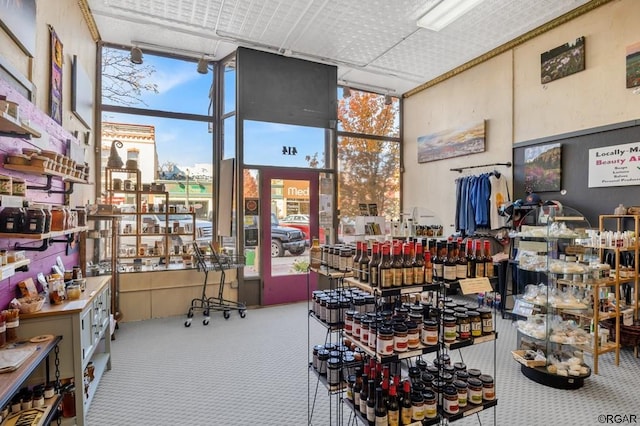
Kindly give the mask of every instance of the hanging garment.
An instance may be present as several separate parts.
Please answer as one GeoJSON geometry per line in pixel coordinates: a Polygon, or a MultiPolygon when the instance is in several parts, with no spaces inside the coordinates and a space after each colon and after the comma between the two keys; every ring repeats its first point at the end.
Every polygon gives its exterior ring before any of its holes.
{"type": "Polygon", "coordinates": [[[490,203],[489,213],[490,221],[490,228],[493,230],[499,229],[507,227],[507,217],[499,215],[500,207],[504,204],[510,202],[510,195],[508,190],[507,181],[504,175],[494,173],[489,176],[490,188],[490,195],[489,199],[490,203]]]}

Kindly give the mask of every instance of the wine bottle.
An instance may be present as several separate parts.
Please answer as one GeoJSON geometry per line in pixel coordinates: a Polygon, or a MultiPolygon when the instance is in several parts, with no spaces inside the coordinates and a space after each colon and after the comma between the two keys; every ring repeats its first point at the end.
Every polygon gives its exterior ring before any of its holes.
{"type": "Polygon", "coordinates": [[[388,426],[399,426],[399,406],[396,389],[396,384],[390,386],[389,393],[389,397],[387,401],[387,416],[388,426]]]}
{"type": "Polygon", "coordinates": [[[379,245],[376,241],[372,245],[372,254],[371,259],[368,265],[369,271],[369,279],[371,287],[379,287],[379,266],[381,261],[380,256],[379,249],[379,245]]]}
{"type": "Polygon", "coordinates": [[[433,283],[442,283],[444,280],[444,262],[446,256],[442,254],[443,248],[443,244],[440,240],[436,244],[436,257],[432,258],[433,268],[433,283]]]}
{"type": "Polygon", "coordinates": [[[360,241],[356,241],[356,250],[354,255],[353,260],[354,269],[358,270],[358,277],[359,275],[360,260],[362,252],[362,242],[360,241]]]}
{"type": "Polygon", "coordinates": [[[447,283],[452,283],[456,281],[457,273],[457,264],[454,257],[454,249],[453,242],[448,242],[446,246],[447,253],[446,257],[444,261],[443,270],[444,281],[447,283]]]}
{"type": "Polygon", "coordinates": [[[484,240],[484,261],[485,265],[484,268],[485,272],[485,276],[490,278],[494,277],[494,268],[493,259],[491,255],[491,249],[489,240],[484,240]]]}
{"type": "Polygon", "coordinates": [[[485,265],[484,261],[483,252],[482,240],[476,240],[475,259],[475,277],[485,277],[485,265]]]}
{"type": "Polygon", "coordinates": [[[359,271],[360,271],[359,278],[362,283],[369,283],[369,271],[368,266],[369,260],[367,242],[362,243],[361,255],[358,267],[359,271]]]}
{"type": "MultiPolygon", "coordinates": [[[[376,385],[375,381],[371,380],[370,379],[369,384],[368,395],[366,407],[366,416],[370,426],[375,426],[376,393],[376,385]]],[[[381,387],[380,390],[381,393],[381,387]]]]}
{"type": "Polygon", "coordinates": [[[362,415],[366,417],[367,410],[368,390],[369,383],[368,374],[363,374],[362,377],[362,388],[360,394],[360,401],[359,408],[362,415]]]}
{"type": "Polygon", "coordinates": [[[470,237],[467,241],[467,252],[466,256],[467,260],[467,278],[475,278],[475,264],[474,249],[475,243],[470,237]]]}
{"type": "Polygon", "coordinates": [[[382,247],[382,257],[381,262],[379,267],[380,273],[380,288],[391,288],[393,284],[393,275],[391,267],[390,248],[388,244],[384,244],[382,247]]]}
{"type": "Polygon", "coordinates": [[[401,250],[401,245],[397,243],[393,245],[393,259],[392,263],[393,279],[393,286],[398,287],[402,286],[403,272],[403,262],[401,250]]]}
{"type": "Polygon", "coordinates": [[[432,284],[433,280],[433,268],[432,259],[430,251],[426,251],[425,254],[425,263],[424,267],[425,281],[426,284],[432,284]]]}
{"type": "Polygon", "coordinates": [[[353,401],[354,407],[358,412],[360,409],[360,405],[362,385],[362,367],[356,367],[355,370],[356,380],[354,384],[352,392],[353,392],[353,401]]]}
{"type": "Polygon", "coordinates": [[[387,408],[384,401],[383,394],[383,389],[379,386],[376,390],[376,398],[374,416],[375,414],[375,426],[388,426],[388,421],[387,408]]]}
{"type": "Polygon", "coordinates": [[[456,268],[456,276],[458,280],[467,278],[467,262],[464,242],[461,240],[458,245],[459,249],[458,250],[458,255],[456,263],[457,267],[456,268]]]}
{"type": "Polygon", "coordinates": [[[414,250],[413,247],[413,243],[405,243],[403,246],[403,276],[402,281],[404,286],[413,285],[414,283],[414,272],[413,261],[414,259],[413,254],[414,250]]]}
{"type": "Polygon", "coordinates": [[[424,284],[425,280],[424,264],[425,264],[424,260],[423,247],[421,243],[417,242],[415,246],[415,252],[412,265],[414,270],[414,284],[419,285],[424,284]]]}
{"type": "Polygon", "coordinates": [[[412,404],[410,394],[410,381],[406,380],[403,386],[403,394],[402,403],[400,409],[400,417],[401,425],[408,425],[412,423],[412,404]]]}

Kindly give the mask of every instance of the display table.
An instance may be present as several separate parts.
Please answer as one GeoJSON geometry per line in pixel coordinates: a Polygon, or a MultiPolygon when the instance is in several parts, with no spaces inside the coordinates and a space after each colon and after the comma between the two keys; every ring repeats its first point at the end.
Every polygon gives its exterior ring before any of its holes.
{"type": "Polygon", "coordinates": [[[69,301],[59,305],[45,304],[40,312],[21,315],[18,336],[24,338],[47,334],[62,336],[62,340],[59,344],[59,370],[61,379],[72,379],[76,385],[76,412],[75,425],[83,426],[91,402],[103,373],[111,368],[110,311],[111,289],[109,276],[87,278],[87,285],[79,300],[69,301]],[[90,362],[94,365],[94,380],[90,382],[87,392],[83,392],[84,371],[90,362]]]}

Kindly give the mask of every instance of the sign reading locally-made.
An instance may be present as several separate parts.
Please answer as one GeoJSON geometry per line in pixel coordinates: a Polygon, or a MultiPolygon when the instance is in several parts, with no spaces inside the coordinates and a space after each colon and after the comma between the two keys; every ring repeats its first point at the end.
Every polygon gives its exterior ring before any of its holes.
{"type": "Polygon", "coordinates": [[[627,186],[640,184],[640,142],[589,149],[588,176],[588,188],[596,187],[627,186]]]}

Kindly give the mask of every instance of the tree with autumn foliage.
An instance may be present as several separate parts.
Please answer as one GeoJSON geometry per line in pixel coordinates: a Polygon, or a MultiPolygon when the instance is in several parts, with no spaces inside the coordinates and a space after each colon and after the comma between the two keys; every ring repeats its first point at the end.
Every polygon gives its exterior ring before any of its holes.
{"type": "Polygon", "coordinates": [[[245,198],[258,198],[259,194],[258,193],[258,185],[255,177],[251,175],[250,171],[247,169],[243,169],[243,193],[245,198]]]}
{"type": "MultiPolygon", "coordinates": [[[[341,136],[338,143],[338,167],[339,171],[338,200],[341,217],[354,217],[359,215],[359,203],[377,204],[379,215],[389,218],[399,218],[400,166],[400,142],[349,136],[341,136]]],[[[383,95],[351,90],[351,96],[340,99],[338,107],[338,115],[341,125],[341,131],[357,134],[393,137],[398,137],[399,133],[398,111],[399,103],[396,99],[388,105],[383,95]]]]}

